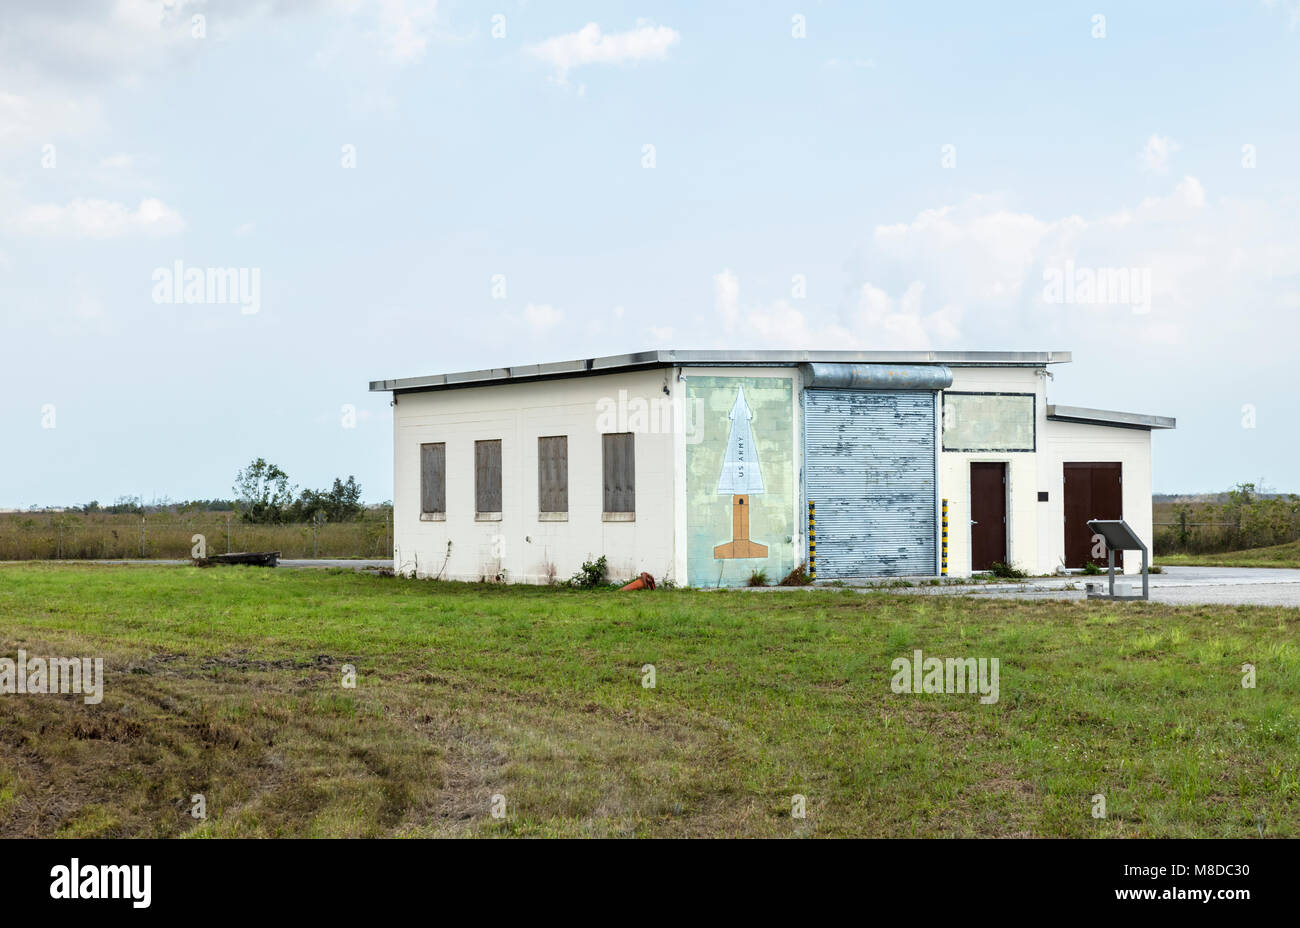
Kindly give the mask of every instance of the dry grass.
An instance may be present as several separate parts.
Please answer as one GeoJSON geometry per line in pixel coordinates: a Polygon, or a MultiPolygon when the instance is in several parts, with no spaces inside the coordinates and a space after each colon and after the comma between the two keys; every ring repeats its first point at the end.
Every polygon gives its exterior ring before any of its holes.
{"type": "Polygon", "coordinates": [[[191,514],[165,512],[151,513],[143,517],[134,514],[30,512],[0,513],[0,561],[9,560],[191,558],[194,534],[203,534],[210,555],[230,551],[281,551],[285,558],[391,558],[391,530],[380,515],[368,510],[362,521],[312,524],[260,525],[243,523],[235,513],[203,512],[191,514]]]}

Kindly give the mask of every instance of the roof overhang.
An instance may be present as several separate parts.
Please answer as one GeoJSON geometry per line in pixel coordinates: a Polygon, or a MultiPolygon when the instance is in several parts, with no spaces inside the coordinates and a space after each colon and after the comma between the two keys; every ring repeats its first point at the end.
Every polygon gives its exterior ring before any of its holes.
{"type": "Polygon", "coordinates": [[[1071,361],[1069,351],[1021,352],[995,351],[906,351],[714,350],[655,350],[636,353],[541,364],[534,364],[370,382],[370,391],[397,393],[436,390],[510,382],[519,382],[614,373],[661,367],[792,367],[808,363],[876,363],[945,365],[951,367],[1038,367],[1071,361]]]}
{"type": "Polygon", "coordinates": [[[1048,404],[1046,410],[1048,420],[1147,430],[1160,429],[1172,429],[1176,427],[1176,419],[1171,417],[1080,407],[1048,404]]]}

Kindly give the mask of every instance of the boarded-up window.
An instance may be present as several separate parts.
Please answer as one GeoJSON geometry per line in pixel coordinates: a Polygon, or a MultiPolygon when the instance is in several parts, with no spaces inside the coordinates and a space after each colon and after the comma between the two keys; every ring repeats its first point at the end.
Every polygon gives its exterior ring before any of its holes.
{"type": "Polygon", "coordinates": [[[944,392],[943,397],[943,451],[1034,451],[1036,443],[1035,394],[973,393],[944,392]]]}
{"type": "Polygon", "coordinates": [[[475,442],[475,467],[476,513],[500,513],[502,509],[501,482],[501,440],[481,440],[475,442]]]}
{"type": "Polygon", "coordinates": [[[568,511],[567,435],[538,438],[538,467],[539,511],[559,513],[568,511]]]}
{"type": "Polygon", "coordinates": [[[421,513],[426,514],[445,514],[445,443],[427,443],[420,446],[421,513]]]}
{"type": "Polygon", "coordinates": [[[635,513],[635,470],[634,433],[603,434],[603,508],[605,513],[635,513]]]}

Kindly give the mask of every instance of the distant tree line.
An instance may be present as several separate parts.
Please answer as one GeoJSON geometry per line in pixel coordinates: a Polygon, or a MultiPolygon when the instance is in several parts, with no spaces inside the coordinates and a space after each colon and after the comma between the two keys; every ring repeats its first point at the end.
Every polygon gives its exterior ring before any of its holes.
{"type": "Polygon", "coordinates": [[[236,495],[235,505],[244,521],[252,523],[271,524],[320,520],[334,522],[348,521],[358,518],[366,508],[360,501],[362,489],[351,474],[345,480],[335,478],[330,488],[321,490],[301,489],[290,485],[288,475],[280,468],[260,457],[238,472],[233,489],[236,495]]]}
{"type": "Polygon", "coordinates": [[[1168,524],[1157,527],[1154,540],[1157,553],[1209,553],[1265,547],[1288,543],[1300,539],[1300,497],[1294,494],[1261,492],[1254,483],[1240,483],[1211,502],[1163,504],[1168,524]]]}
{"type": "Polygon", "coordinates": [[[202,512],[237,512],[242,521],[257,524],[279,524],[314,521],[343,522],[359,519],[367,508],[361,501],[362,487],[351,474],[345,479],[335,478],[329,488],[317,490],[291,485],[287,473],[278,466],[259,457],[237,473],[232,499],[200,499],[178,502],[164,499],[146,503],[138,496],[119,497],[111,504],[101,504],[97,499],[70,509],[86,514],[145,514],[165,511],[183,514],[202,512]]]}
{"type": "Polygon", "coordinates": [[[115,503],[102,505],[95,499],[83,505],[71,507],[73,510],[88,514],[142,514],[161,511],[173,511],[182,513],[220,511],[233,511],[237,509],[236,501],[224,499],[202,499],[174,502],[166,498],[147,503],[137,496],[117,497],[115,503]]]}

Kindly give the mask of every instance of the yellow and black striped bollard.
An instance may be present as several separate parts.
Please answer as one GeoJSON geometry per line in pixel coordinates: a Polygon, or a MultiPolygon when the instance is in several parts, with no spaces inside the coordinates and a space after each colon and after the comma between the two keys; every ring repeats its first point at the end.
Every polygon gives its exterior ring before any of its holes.
{"type": "Polygon", "coordinates": [[[816,580],[816,543],[815,520],[815,503],[809,500],[808,505],[808,574],[810,579],[816,580]]]}
{"type": "Polygon", "coordinates": [[[941,545],[941,576],[947,576],[948,572],[948,501],[946,498],[942,500],[941,545]]]}

